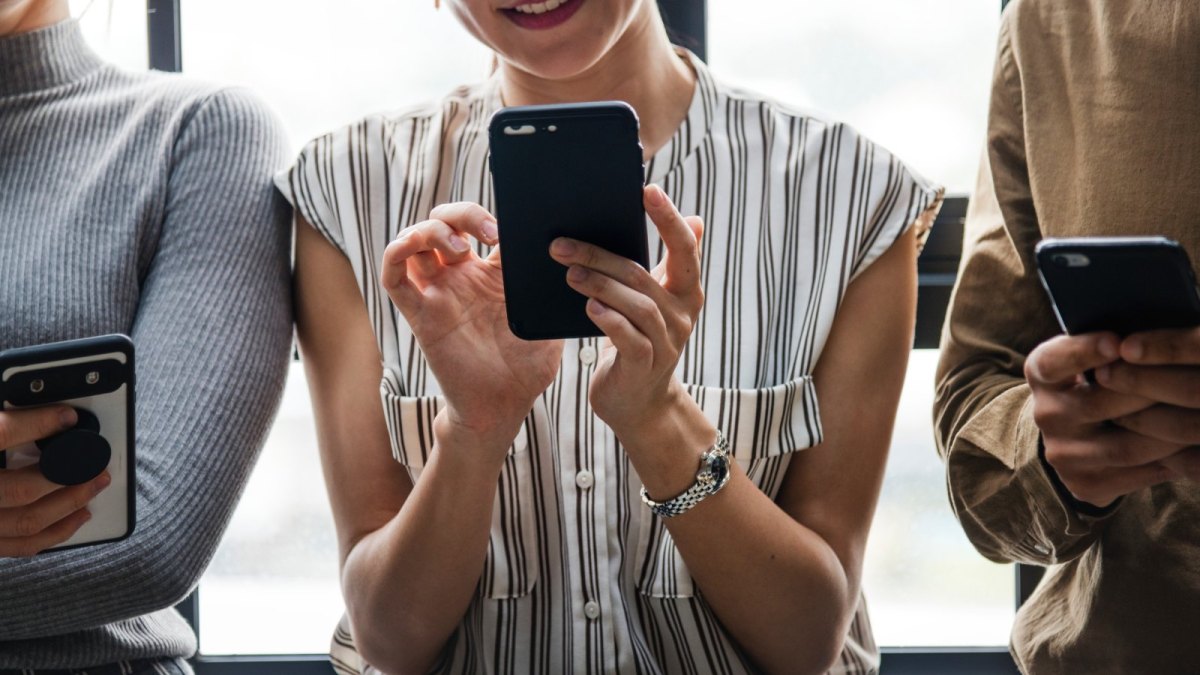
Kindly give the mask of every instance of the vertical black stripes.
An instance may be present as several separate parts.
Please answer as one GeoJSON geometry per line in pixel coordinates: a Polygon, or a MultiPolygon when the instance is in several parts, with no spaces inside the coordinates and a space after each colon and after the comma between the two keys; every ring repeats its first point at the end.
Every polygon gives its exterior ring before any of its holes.
{"type": "MultiPolygon", "coordinates": [[[[689,112],[672,138],[646,164],[647,182],[658,183],[683,212],[704,218],[706,229],[701,255],[701,283],[707,299],[676,371],[706,416],[730,438],[734,455],[756,485],[771,497],[777,495],[794,454],[823,440],[813,374],[842,296],[856,273],[930,205],[933,192],[888,154],[845,127],[787,111],[768,100],[717,88],[703,65],[696,62],[697,86],[689,112]]],[[[702,597],[666,528],[638,501],[639,480],[614,434],[591,412],[587,393],[602,343],[589,339],[566,342],[558,376],[526,419],[498,480],[493,525],[477,595],[448,651],[444,672],[727,673],[752,673],[752,666],[702,597]]],[[[496,83],[459,90],[443,102],[392,118],[370,120],[311,143],[286,179],[287,191],[317,228],[346,252],[360,280],[385,361],[381,389],[395,454],[417,481],[433,450],[432,426],[441,393],[412,334],[374,282],[383,248],[400,230],[424,219],[435,204],[465,200],[493,206],[485,126],[500,101],[496,83]]],[[[848,673],[868,673],[875,648],[864,612],[852,626],[842,660],[848,673]]],[[[653,263],[666,254],[654,228],[649,231],[653,263]]]]}

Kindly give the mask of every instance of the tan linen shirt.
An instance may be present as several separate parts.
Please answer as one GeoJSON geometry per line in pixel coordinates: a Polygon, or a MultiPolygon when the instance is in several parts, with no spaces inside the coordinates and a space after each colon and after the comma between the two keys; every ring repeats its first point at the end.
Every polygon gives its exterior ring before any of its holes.
{"type": "Polygon", "coordinates": [[[1200,261],[1200,3],[1195,0],[1017,0],[1004,15],[994,76],[986,154],[968,214],[962,266],[944,332],[935,411],[938,443],[947,465],[948,489],[957,515],[970,540],[988,559],[1050,565],[1047,577],[1018,615],[1011,643],[1021,669],[1034,673],[1200,673],[1200,485],[1180,482],[1131,493],[1108,515],[1089,518],[1060,498],[1038,458],[1039,433],[1031,414],[1031,395],[1022,375],[1024,358],[1037,344],[1061,332],[1035,273],[1034,246],[1043,236],[1164,235],[1182,242],[1193,261],[1200,261]]]}

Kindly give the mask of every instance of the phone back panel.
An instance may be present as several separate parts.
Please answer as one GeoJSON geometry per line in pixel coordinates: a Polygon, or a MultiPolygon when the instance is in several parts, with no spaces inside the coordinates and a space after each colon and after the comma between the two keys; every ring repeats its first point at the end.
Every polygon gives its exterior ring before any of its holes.
{"type": "MultiPolygon", "coordinates": [[[[99,422],[99,432],[109,444],[111,455],[107,468],[113,482],[87,505],[93,517],[68,540],[49,551],[120,540],[129,536],[135,525],[134,371],[133,346],[127,337],[114,335],[15,349],[0,353],[0,408],[9,409],[56,404],[64,404],[91,412],[99,422]],[[99,376],[93,385],[84,381],[89,372],[99,376]],[[43,383],[36,387],[30,386],[35,380],[43,383]]],[[[5,468],[14,469],[37,463],[39,452],[35,444],[6,449],[5,468]]]]}
{"type": "Polygon", "coordinates": [[[1100,331],[1112,331],[1123,336],[1139,331],[1200,326],[1200,301],[1191,264],[1185,252],[1176,242],[1163,238],[1143,238],[1099,238],[1047,239],[1038,246],[1036,255],[1042,281],[1050,296],[1062,327],[1069,334],[1075,335],[1100,331]]]}
{"type": "Polygon", "coordinates": [[[491,170],[500,239],[508,321],[514,334],[526,340],[594,336],[603,334],[585,314],[586,298],[569,287],[565,281],[566,269],[549,256],[549,244],[560,235],[588,242],[647,266],[648,258],[645,217],[642,199],[644,177],[636,114],[627,104],[616,102],[506,108],[494,115],[489,128],[491,170]]]}

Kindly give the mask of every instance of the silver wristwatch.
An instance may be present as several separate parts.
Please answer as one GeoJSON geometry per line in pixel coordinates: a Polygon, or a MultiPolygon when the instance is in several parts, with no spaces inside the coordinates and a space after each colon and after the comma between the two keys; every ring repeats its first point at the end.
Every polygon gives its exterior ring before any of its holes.
{"type": "Polygon", "coordinates": [[[688,511],[705,498],[714,494],[724,487],[731,475],[729,464],[729,451],[728,442],[718,429],[715,444],[702,455],[696,481],[685,491],[672,499],[661,502],[652,501],[643,485],[640,493],[643,501],[653,512],[661,517],[666,518],[680,515],[688,511]]]}

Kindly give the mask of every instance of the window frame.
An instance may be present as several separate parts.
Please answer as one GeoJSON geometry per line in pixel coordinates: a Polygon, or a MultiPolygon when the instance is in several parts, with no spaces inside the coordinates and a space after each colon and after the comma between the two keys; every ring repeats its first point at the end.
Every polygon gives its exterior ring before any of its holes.
{"type": "MultiPolygon", "coordinates": [[[[937,348],[950,295],[958,271],[967,201],[966,196],[951,196],[946,199],[926,246],[918,261],[918,304],[914,348],[937,348]]],[[[1007,647],[930,647],[883,648],[881,670],[884,675],[948,675],[966,672],[982,675],[1009,675],[1019,672],[1007,647]]],[[[198,675],[329,675],[332,670],[326,654],[256,655],[250,656],[199,654],[190,661],[198,675]]],[[[150,69],[169,72],[183,72],[180,0],[146,0],[148,60],[150,69]]],[[[707,0],[658,0],[673,39],[688,47],[703,59],[707,50],[707,0]]],[[[1018,608],[1031,594],[1042,574],[1042,568],[1016,564],[1014,584],[1014,603],[1018,608]]],[[[198,588],[176,607],[200,638],[198,588]]],[[[1000,0],[1001,11],[1010,0],[1000,0]]]]}

